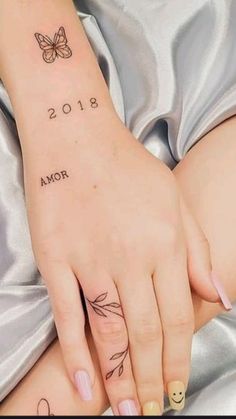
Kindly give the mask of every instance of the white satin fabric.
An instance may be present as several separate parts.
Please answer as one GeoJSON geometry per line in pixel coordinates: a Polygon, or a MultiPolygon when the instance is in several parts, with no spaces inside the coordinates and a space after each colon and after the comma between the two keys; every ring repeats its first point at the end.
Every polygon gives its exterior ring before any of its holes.
{"type": "MultiPolygon", "coordinates": [[[[105,77],[118,113],[137,138],[155,155],[172,167],[183,157],[192,145],[211,129],[236,112],[236,0],[79,0],[74,3],[80,11],[82,20],[105,77]]],[[[0,262],[0,401],[10,392],[36,361],[56,335],[46,290],[37,271],[32,254],[24,201],[21,154],[11,106],[4,87],[0,84],[0,241],[1,245],[0,262]]],[[[232,312],[213,320],[194,337],[191,381],[184,415],[236,415],[236,305],[232,312]]],[[[165,415],[174,415],[169,410],[165,415]]]]}

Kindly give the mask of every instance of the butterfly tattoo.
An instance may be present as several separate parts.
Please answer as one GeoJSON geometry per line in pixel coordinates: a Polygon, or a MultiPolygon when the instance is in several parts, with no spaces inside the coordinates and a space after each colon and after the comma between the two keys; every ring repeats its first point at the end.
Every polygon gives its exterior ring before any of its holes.
{"type": "Polygon", "coordinates": [[[60,57],[66,59],[71,57],[72,53],[71,49],[70,48],[67,44],[67,38],[66,36],[64,27],[60,27],[58,31],[58,32],[55,33],[53,40],[50,39],[47,35],[43,35],[39,33],[35,33],[35,37],[39,45],[39,46],[43,51],[42,57],[46,63],[52,63],[54,62],[56,58],[60,57]]]}

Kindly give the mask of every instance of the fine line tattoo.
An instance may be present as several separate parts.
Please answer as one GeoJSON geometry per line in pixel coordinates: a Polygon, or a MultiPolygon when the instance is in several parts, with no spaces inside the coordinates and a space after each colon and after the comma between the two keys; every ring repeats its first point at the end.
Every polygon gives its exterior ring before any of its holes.
{"type": "Polygon", "coordinates": [[[54,415],[50,410],[50,406],[48,400],[44,398],[41,398],[38,403],[37,406],[37,416],[54,416],[54,415]]]}
{"type": "Polygon", "coordinates": [[[121,306],[119,303],[115,302],[108,303],[104,304],[102,304],[107,297],[108,293],[109,292],[105,292],[105,293],[100,294],[96,299],[92,301],[87,298],[87,300],[89,304],[92,308],[96,314],[102,317],[107,317],[107,312],[111,313],[123,318],[123,313],[118,312],[113,309],[117,309],[121,311],[121,306]]]}
{"type": "Polygon", "coordinates": [[[96,97],[92,97],[84,101],[78,100],[77,103],[65,103],[59,107],[60,108],[56,110],[56,108],[52,107],[51,107],[47,110],[49,115],[49,119],[56,119],[59,114],[62,115],[62,114],[67,115],[77,110],[82,111],[90,109],[90,110],[98,108],[98,103],[96,97]]]}
{"type": "Polygon", "coordinates": [[[129,350],[128,346],[124,351],[116,353],[109,359],[112,360],[116,360],[121,358],[121,361],[111,370],[106,374],[106,380],[107,380],[112,377],[113,374],[117,369],[119,378],[122,374],[124,370],[124,364],[123,366],[126,357],[128,353],[128,348],[129,350]]]}
{"type": "MultiPolygon", "coordinates": [[[[109,314],[113,314],[118,316],[125,320],[122,311],[121,304],[116,302],[104,303],[108,295],[108,292],[104,292],[94,299],[93,301],[86,298],[87,302],[96,314],[101,317],[108,317],[109,314]]],[[[111,378],[115,371],[118,371],[118,375],[119,377],[123,374],[124,370],[124,362],[129,352],[129,348],[127,344],[126,350],[113,354],[109,360],[112,361],[116,360],[120,360],[116,366],[105,375],[106,380],[111,378]]]]}
{"type": "Polygon", "coordinates": [[[65,33],[65,29],[62,25],[57,32],[55,34],[53,40],[48,36],[37,33],[34,34],[39,46],[43,51],[42,57],[45,62],[48,63],[52,63],[56,60],[55,59],[60,57],[66,59],[70,58],[72,56],[72,52],[70,48],[67,44],[67,38],[65,33]]]}
{"type": "Polygon", "coordinates": [[[62,171],[54,173],[53,173],[50,175],[43,178],[42,176],[41,179],[41,187],[44,186],[48,185],[48,184],[56,182],[64,179],[69,177],[69,176],[66,170],[62,170],[62,171]]]}

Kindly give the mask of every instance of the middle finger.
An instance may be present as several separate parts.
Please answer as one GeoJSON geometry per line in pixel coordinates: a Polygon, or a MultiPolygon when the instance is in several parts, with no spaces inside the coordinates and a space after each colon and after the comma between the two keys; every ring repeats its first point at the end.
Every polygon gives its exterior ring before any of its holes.
{"type": "Polygon", "coordinates": [[[162,330],[151,276],[138,278],[136,274],[135,284],[133,278],[122,279],[120,286],[118,281],[118,289],[122,303],[124,313],[128,330],[132,366],[135,378],[136,386],[141,406],[142,406],[144,415],[160,415],[163,408],[163,389],[162,366],[162,330]]]}

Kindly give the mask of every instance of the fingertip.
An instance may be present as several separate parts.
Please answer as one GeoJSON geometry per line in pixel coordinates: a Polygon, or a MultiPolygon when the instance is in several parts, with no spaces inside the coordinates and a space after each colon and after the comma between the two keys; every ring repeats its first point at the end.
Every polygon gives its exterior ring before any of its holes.
{"type": "Polygon", "coordinates": [[[202,298],[206,301],[212,303],[218,303],[220,301],[219,296],[213,284],[211,283],[209,283],[205,288],[205,290],[203,290],[203,294],[202,298]]]}
{"type": "Polygon", "coordinates": [[[76,388],[80,395],[82,400],[85,401],[90,401],[93,399],[92,384],[91,378],[87,371],[85,370],[77,370],[74,376],[74,380],[76,388]]]}
{"type": "Polygon", "coordinates": [[[211,274],[211,279],[216,291],[218,295],[218,299],[223,305],[226,310],[230,310],[232,309],[232,305],[224,287],[223,283],[216,274],[216,273],[212,271],[211,274]]]}
{"type": "Polygon", "coordinates": [[[218,293],[215,286],[214,285],[211,276],[211,272],[209,273],[204,274],[206,275],[200,274],[202,275],[196,275],[190,279],[191,285],[197,295],[202,299],[206,301],[211,303],[215,303],[220,302],[219,294],[218,293]]]}

